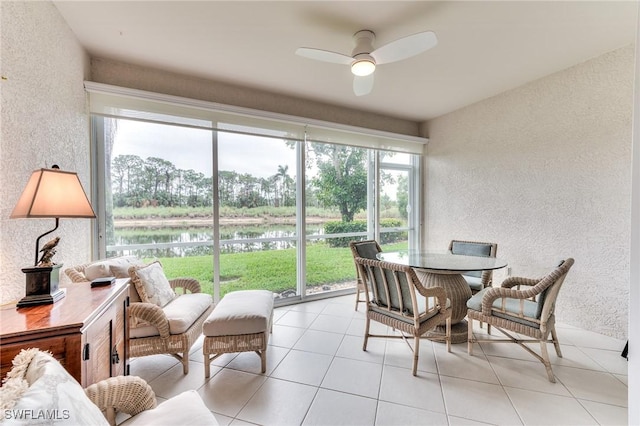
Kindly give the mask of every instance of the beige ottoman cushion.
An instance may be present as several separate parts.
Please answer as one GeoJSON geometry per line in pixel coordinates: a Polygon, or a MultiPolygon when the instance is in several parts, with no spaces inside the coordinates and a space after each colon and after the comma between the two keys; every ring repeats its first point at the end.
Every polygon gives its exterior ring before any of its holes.
{"type": "Polygon", "coordinates": [[[249,334],[265,332],[269,329],[273,306],[273,292],[265,290],[246,290],[232,292],[225,295],[209,316],[203,325],[203,334],[206,336],[223,336],[249,334]]]}

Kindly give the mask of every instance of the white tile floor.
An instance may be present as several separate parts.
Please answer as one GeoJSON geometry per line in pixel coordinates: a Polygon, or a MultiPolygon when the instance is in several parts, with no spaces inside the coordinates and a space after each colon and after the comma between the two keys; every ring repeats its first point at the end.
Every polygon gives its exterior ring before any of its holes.
{"type": "MultiPolygon", "coordinates": [[[[557,383],[549,383],[543,365],[515,344],[481,344],[471,357],[467,355],[466,344],[452,345],[452,353],[447,353],[443,344],[421,340],[418,377],[411,376],[411,352],[403,341],[391,339],[370,339],[367,352],[361,351],[364,322],[363,306],[354,312],[354,295],[277,308],[274,314],[274,326],[269,348],[266,374],[260,374],[260,359],[255,353],[227,354],[212,362],[210,379],[205,379],[200,340],[191,351],[190,374],[183,375],[181,366],[173,357],[162,355],[152,356],[131,360],[131,373],[142,377],[150,383],[160,402],[188,389],[196,389],[221,425],[478,425],[482,424],[527,425],[627,425],[627,362],[620,355],[624,342],[574,327],[558,325],[558,331],[564,358],[556,358],[553,347],[549,347],[557,383]]],[[[387,333],[386,327],[373,323],[373,332],[387,333]]]]}

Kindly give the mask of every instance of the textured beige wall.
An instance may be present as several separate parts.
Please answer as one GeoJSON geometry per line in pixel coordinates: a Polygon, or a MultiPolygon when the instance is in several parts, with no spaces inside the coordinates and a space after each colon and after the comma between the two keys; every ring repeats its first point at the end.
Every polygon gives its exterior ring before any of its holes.
{"type": "Polygon", "coordinates": [[[177,74],[165,71],[133,65],[106,59],[91,58],[91,80],[96,82],[201,100],[297,116],[415,136],[419,135],[419,123],[412,121],[306,100],[275,93],[177,74]]]}
{"type": "MultiPolygon", "coordinates": [[[[498,256],[508,259],[513,275],[538,275],[562,258],[573,257],[576,261],[561,291],[557,312],[560,321],[621,338],[627,337],[631,176],[630,177],[634,64],[634,48],[630,46],[609,53],[579,65],[430,121],[424,126],[423,133],[431,139],[427,150],[425,240],[429,249],[444,249],[451,238],[498,242],[498,256]]],[[[506,270],[494,274],[498,284],[505,278],[506,270]]]]}
{"type": "MultiPolygon", "coordinates": [[[[86,190],[89,191],[89,125],[83,81],[88,76],[89,58],[51,2],[1,2],[0,4],[1,21],[0,144],[0,266],[0,303],[6,303],[24,297],[25,278],[20,268],[32,266],[36,237],[54,227],[54,219],[8,219],[32,170],[57,164],[64,170],[77,171],[86,190]]],[[[90,258],[91,219],[60,219],[60,229],[43,239],[43,243],[56,236],[62,237],[54,261],[68,265],[81,263],[90,258]]]]}

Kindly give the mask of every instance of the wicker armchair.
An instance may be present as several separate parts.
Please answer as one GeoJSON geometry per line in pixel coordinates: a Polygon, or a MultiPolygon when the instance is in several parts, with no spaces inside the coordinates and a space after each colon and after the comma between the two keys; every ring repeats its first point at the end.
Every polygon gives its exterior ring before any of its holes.
{"type": "Polygon", "coordinates": [[[451,308],[448,302],[445,290],[441,287],[423,287],[412,267],[386,262],[356,257],[355,261],[361,276],[368,278],[364,282],[367,287],[364,292],[367,306],[365,332],[363,350],[366,350],[369,337],[392,338],[401,338],[405,340],[414,353],[412,369],[412,375],[416,375],[419,356],[420,336],[446,321],[446,333],[440,338],[447,343],[447,349],[450,353],[451,335],[451,308]],[[371,320],[387,325],[400,332],[400,335],[374,335],[369,333],[371,320]],[[413,337],[413,349],[407,340],[409,336],[413,337]]]}
{"type": "MultiPolygon", "coordinates": [[[[201,296],[188,296],[192,295],[201,294],[201,287],[198,281],[192,278],[177,278],[168,281],[178,297],[162,308],[154,304],[142,302],[133,284],[130,287],[129,325],[128,356],[136,357],[159,354],[170,354],[179,360],[183,365],[183,373],[188,375],[189,367],[189,352],[193,344],[202,333],[202,325],[214,307],[210,297],[206,309],[201,309],[206,300],[201,296]],[[177,333],[171,333],[171,315],[166,315],[177,305],[182,305],[182,310],[189,309],[189,301],[203,311],[184,331],[177,333]],[[202,300],[193,300],[195,297],[202,300]]],[[[66,273],[73,282],[85,282],[90,280],[85,276],[86,268],[98,262],[93,262],[66,269],[66,273]]],[[[181,316],[180,312],[174,312],[177,317],[181,316]]]]}
{"type": "Polygon", "coordinates": [[[508,277],[499,288],[486,288],[472,297],[467,303],[468,310],[467,317],[469,322],[468,333],[468,353],[472,356],[473,348],[473,343],[482,342],[497,343],[502,342],[517,343],[545,365],[549,381],[555,383],[555,378],[552,370],[546,345],[550,334],[558,357],[562,357],[561,351],[555,328],[555,317],[554,312],[557,297],[562,284],[568,272],[574,263],[574,259],[568,258],[560,263],[552,272],[540,279],[535,279],[516,277],[508,277]],[[481,339],[474,337],[472,324],[474,320],[487,323],[489,334],[491,325],[502,332],[509,339],[481,339]],[[537,341],[540,345],[541,355],[535,352],[524,343],[537,341]],[[506,331],[511,331],[530,338],[526,339],[511,335],[506,331]]]}
{"type": "MultiPolygon", "coordinates": [[[[373,240],[365,240],[363,241],[353,241],[349,244],[354,259],[358,257],[366,258],[376,260],[376,254],[383,251],[377,241],[373,240]]],[[[360,294],[366,290],[366,286],[363,277],[361,277],[359,269],[356,264],[356,277],[357,281],[356,290],[356,295],[355,310],[358,311],[358,304],[362,302],[366,302],[366,299],[361,299],[360,294]]]]}
{"type": "Polygon", "coordinates": [[[115,426],[115,420],[117,412],[122,412],[134,416],[143,411],[156,408],[156,401],[155,394],[149,385],[142,378],[135,376],[116,376],[96,383],[85,388],[85,393],[89,398],[103,413],[110,424],[115,426]]]}
{"type": "MultiPolygon", "coordinates": [[[[449,245],[448,250],[453,254],[457,254],[474,256],[491,257],[495,258],[497,251],[497,243],[491,243],[471,241],[452,240],[449,245]]],[[[475,271],[465,272],[462,276],[467,282],[473,294],[475,294],[483,289],[492,286],[493,270],[487,271],[475,271]]]]}
{"type": "Polygon", "coordinates": [[[203,424],[214,426],[218,425],[217,420],[204,404],[198,393],[194,390],[184,392],[157,405],[154,391],[144,380],[136,376],[118,376],[101,381],[86,388],[85,393],[91,402],[99,408],[111,426],[116,426],[116,416],[119,412],[129,414],[130,418],[121,423],[122,426],[148,425],[203,424]]]}

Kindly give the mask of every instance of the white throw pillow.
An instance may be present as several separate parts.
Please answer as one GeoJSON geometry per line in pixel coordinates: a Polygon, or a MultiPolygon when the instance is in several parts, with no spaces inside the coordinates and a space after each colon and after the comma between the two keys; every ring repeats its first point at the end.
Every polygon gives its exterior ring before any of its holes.
{"type": "Polygon", "coordinates": [[[165,275],[161,264],[158,260],[147,265],[139,266],[133,266],[129,268],[129,273],[131,278],[142,301],[155,304],[162,308],[176,297],[176,295],[165,275]]]}
{"type": "Polygon", "coordinates": [[[97,406],[93,404],[77,381],[48,353],[38,351],[33,357],[22,379],[28,384],[28,388],[15,403],[12,408],[4,409],[1,414],[4,420],[2,425],[35,425],[39,424],[82,425],[105,425],[109,424],[97,406]]]}
{"type": "Polygon", "coordinates": [[[86,267],[84,273],[88,281],[93,281],[94,279],[112,276],[119,278],[129,278],[128,267],[136,265],[141,265],[144,263],[135,256],[122,256],[103,260],[99,262],[94,263],[86,267]]]}

